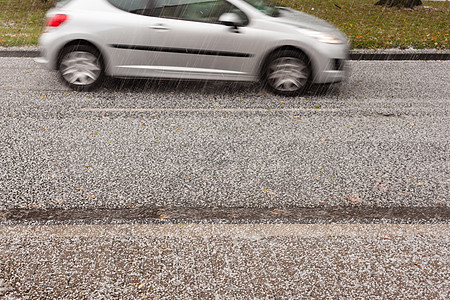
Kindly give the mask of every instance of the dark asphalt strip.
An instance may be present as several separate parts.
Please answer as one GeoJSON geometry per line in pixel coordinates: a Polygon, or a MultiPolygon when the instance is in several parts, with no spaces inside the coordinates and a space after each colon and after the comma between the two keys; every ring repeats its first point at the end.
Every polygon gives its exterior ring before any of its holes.
{"type": "Polygon", "coordinates": [[[4,51],[0,51],[0,57],[39,57],[39,51],[17,50],[8,50],[4,51]]]}
{"type": "MultiPolygon", "coordinates": [[[[406,53],[366,53],[360,52],[356,51],[351,51],[350,56],[350,60],[450,60],[450,53],[406,53]]],[[[4,51],[0,51],[0,57],[39,57],[39,51],[31,50],[8,50],[4,51]]]]}
{"type": "Polygon", "coordinates": [[[271,223],[300,224],[316,224],[349,223],[363,224],[374,223],[401,224],[450,223],[450,207],[366,207],[361,206],[357,207],[287,208],[280,209],[274,208],[269,209],[257,208],[202,208],[150,207],[115,209],[104,209],[100,208],[88,209],[66,209],[52,208],[48,209],[34,208],[29,209],[17,208],[0,211],[0,224],[6,224],[10,225],[17,224],[41,223],[46,224],[84,224],[139,223],[147,224],[174,223],[211,223],[250,224],[271,223]]]}
{"type": "Polygon", "coordinates": [[[450,53],[359,53],[355,52],[350,54],[350,60],[369,60],[373,61],[378,60],[425,60],[450,60],[450,53]]]}

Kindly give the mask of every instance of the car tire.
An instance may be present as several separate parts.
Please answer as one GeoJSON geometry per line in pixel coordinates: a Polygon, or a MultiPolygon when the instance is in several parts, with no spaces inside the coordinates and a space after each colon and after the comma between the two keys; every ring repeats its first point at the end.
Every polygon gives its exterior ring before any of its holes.
{"type": "Polygon", "coordinates": [[[305,92],[309,85],[312,72],[309,60],[305,55],[299,52],[291,50],[283,50],[278,52],[277,52],[270,56],[266,65],[264,78],[266,87],[276,94],[286,96],[295,96],[303,94],[305,92]]]}
{"type": "Polygon", "coordinates": [[[86,45],[72,45],[63,49],[58,60],[58,70],[62,81],[68,86],[74,90],[79,91],[89,91],[94,89],[100,85],[104,78],[104,63],[100,52],[94,47],[86,45]]]}

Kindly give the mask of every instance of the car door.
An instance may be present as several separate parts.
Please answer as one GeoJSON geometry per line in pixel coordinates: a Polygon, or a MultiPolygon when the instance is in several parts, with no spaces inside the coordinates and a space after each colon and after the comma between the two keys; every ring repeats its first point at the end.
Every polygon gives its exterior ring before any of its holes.
{"type": "Polygon", "coordinates": [[[263,42],[257,30],[248,25],[249,20],[243,12],[225,0],[151,0],[152,5],[148,8],[147,16],[143,16],[146,20],[139,21],[140,30],[132,45],[114,45],[131,51],[132,61],[128,60],[129,64],[120,66],[130,72],[138,70],[140,75],[144,76],[174,78],[254,80],[256,67],[258,63],[256,53],[263,42]],[[238,28],[221,24],[218,20],[222,14],[231,12],[239,15],[243,24],[238,28]]]}

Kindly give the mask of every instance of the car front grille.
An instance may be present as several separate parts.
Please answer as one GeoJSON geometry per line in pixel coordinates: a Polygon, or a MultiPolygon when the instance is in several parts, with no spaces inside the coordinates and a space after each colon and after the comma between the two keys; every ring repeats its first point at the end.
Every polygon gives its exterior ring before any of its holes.
{"type": "Polygon", "coordinates": [[[332,66],[333,70],[343,70],[344,68],[344,63],[345,63],[343,59],[332,59],[332,66]]]}

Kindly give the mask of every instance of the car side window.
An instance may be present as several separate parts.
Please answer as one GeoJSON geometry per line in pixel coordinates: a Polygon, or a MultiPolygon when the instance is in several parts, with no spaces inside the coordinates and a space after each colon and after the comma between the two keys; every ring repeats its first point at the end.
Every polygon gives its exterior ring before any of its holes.
{"type": "Polygon", "coordinates": [[[131,13],[147,15],[151,11],[148,9],[149,5],[149,0],[108,0],[108,2],[112,4],[114,6],[120,9],[131,13]]]}
{"type": "Polygon", "coordinates": [[[242,11],[230,3],[224,0],[153,0],[152,11],[151,15],[158,17],[180,19],[184,20],[214,23],[218,23],[219,17],[225,13],[235,13],[241,18],[243,26],[248,23],[248,19],[242,11]]]}

